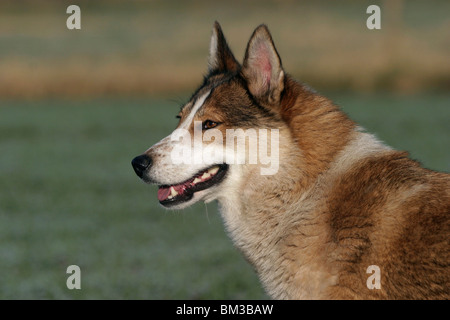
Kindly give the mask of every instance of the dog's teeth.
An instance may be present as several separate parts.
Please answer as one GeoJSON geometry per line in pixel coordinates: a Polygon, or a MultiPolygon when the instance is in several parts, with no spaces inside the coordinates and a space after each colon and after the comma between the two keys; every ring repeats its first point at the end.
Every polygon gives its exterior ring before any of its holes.
{"type": "Polygon", "coordinates": [[[202,178],[203,180],[209,178],[210,176],[211,175],[207,172],[203,173],[203,175],[201,176],[201,180],[202,178]]]}
{"type": "Polygon", "coordinates": [[[172,198],[176,196],[177,194],[178,196],[178,192],[172,187],[170,189],[171,195],[170,195],[172,198]]]}
{"type": "Polygon", "coordinates": [[[200,178],[196,178],[193,180],[193,184],[195,184],[202,181],[200,178]]]}
{"type": "Polygon", "coordinates": [[[215,168],[210,168],[212,169],[208,170],[208,172],[210,175],[214,175],[218,172],[219,168],[220,167],[213,167],[215,168]]]}

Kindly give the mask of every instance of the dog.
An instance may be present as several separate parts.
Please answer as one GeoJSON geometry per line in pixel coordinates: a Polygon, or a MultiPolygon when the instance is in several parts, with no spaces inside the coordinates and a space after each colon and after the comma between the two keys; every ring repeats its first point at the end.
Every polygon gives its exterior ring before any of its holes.
{"type": "Polygon", "coordinates": [[[137,175],[146,182],[159,185],[158,200],[163,207],[179,210],[199,201],[209,202],[217,200],[226,229],[233,242],[256,271],[268,295],[274,299],[450,299],[449,243],[450,175],[426,169],[408,157],[408,153],[394,150],[366,132],[329,100],[285,73],[267,25],[257,27],[249,40],[242,65],[235,58],[227,43],[219,24],[215,21],[210,44],[207,76],[178,114],[179,124],[174,132],[131,161],[137,175]],[[227,148],[213,142],[222,138],[228,146],[228,139],[243,141],[241,136],[229,138],[228,130],[239,130],[245,133],[243,148],[227,161],[221,161],[224,157],[212,156],[210,162],[192,161],[191,156],[196,154],[191,142],[205,148],[209,146],[219,154],[227,148]],[[243,155],[252,156],[250,145],[262,142],[267,144],[268,154],[274,155],[272,173],[262,173],[269,163],[260,161],[251,162],[243,155]],[[214,129],[216,133],[214,139],[203,137],[214,129]],[[174,150],[182,145],[186,147],[174,157],[174,150]],[[277,140],[261,134],[264,130],[277,140]],[[246,134],[253,129],[256,135],[246,134]]]}

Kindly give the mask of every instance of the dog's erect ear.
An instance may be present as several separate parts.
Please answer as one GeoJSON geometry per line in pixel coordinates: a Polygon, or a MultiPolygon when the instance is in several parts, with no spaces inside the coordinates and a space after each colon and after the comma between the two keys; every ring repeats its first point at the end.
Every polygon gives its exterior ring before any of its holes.
{"type": "Polygon", "coordinates": [[[229,47],[224,36],[221,28],[217,20],[214,24],[211,38],[208,65],[208,69],[209,73],[217,73],[230,71],[233,72],[237,71],[240,67],[229,47]]]}
{"type": "Polygon", "coordinates": [[[282,68],[281,61],[273,42],[272,38],[266,25],[260,25],[253,33],[248,43],[242,69],[242,74],[247,81],[248,87],[251,93],[257,100],[263,104],[276,105],[280,100],[280,95],[284,88],[284,72],[282,68]]]}

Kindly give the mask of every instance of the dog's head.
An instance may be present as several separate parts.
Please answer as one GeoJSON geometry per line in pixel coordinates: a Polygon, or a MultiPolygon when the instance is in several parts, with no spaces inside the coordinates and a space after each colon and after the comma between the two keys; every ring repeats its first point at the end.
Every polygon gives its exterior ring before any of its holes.
{"type": "Polygon", "coordinates": [[[255,30],[249,41],[242,66],[237,62],[226,41],[219,24],[215,22],[211,40],[207,74],[203,83],[178,113],[179,124],[173,133],[148,149],[145,153],[132,160],[132,165],[137,175],[146,182],[159,185],[158,199],[163,206],[169,208],[184,208],[200,200],[209,201],[213,200],[242,181],[244,171],[256,174],[274,174],[278,168],[278,129],[282,127],[283,123],[277,110],[283,92],[285,77],[281,62],[267,27],[263,24],[255,30]]]}

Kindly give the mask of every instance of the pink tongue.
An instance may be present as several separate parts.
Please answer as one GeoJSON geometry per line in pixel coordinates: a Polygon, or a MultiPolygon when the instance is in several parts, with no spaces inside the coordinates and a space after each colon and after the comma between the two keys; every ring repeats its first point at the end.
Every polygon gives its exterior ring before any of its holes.
{"type": "Polygon", "coordinates": [[[161,187],[159,188],[157,193],[157,197],[159,201],[163,201],[165,200],[169,197],[171,193],[170,189],[172,186],[177,193],[179,195],[183,194],[186,190],[187,189],[193,185],[192,181],[193,182],[195,178],[199,178],[202,182],[208,180],[209,178],[201,179],[202,173],[200,173],[200,174],[181,184],[165,187],[161,187]]]}
{"type": "Polygon", "coordinates": [[[171,193],[170,189],[172,186],[177,193],[178,194],[182,194],[187,189],[190,184],[190,181],[189,181],[182,184],[166,187],[161,187],[158,189],[157,196],[158,200],[161,201],[165,200],[169,197],[171,193]]]}
{"type": "Polygon", "coordinates": [[[166,187],[168,188],[159,188],[157,193],[157,197],[159,201],[163,201],[163,200],[167,199],[170,194],[170,187],[166,187]]]}

